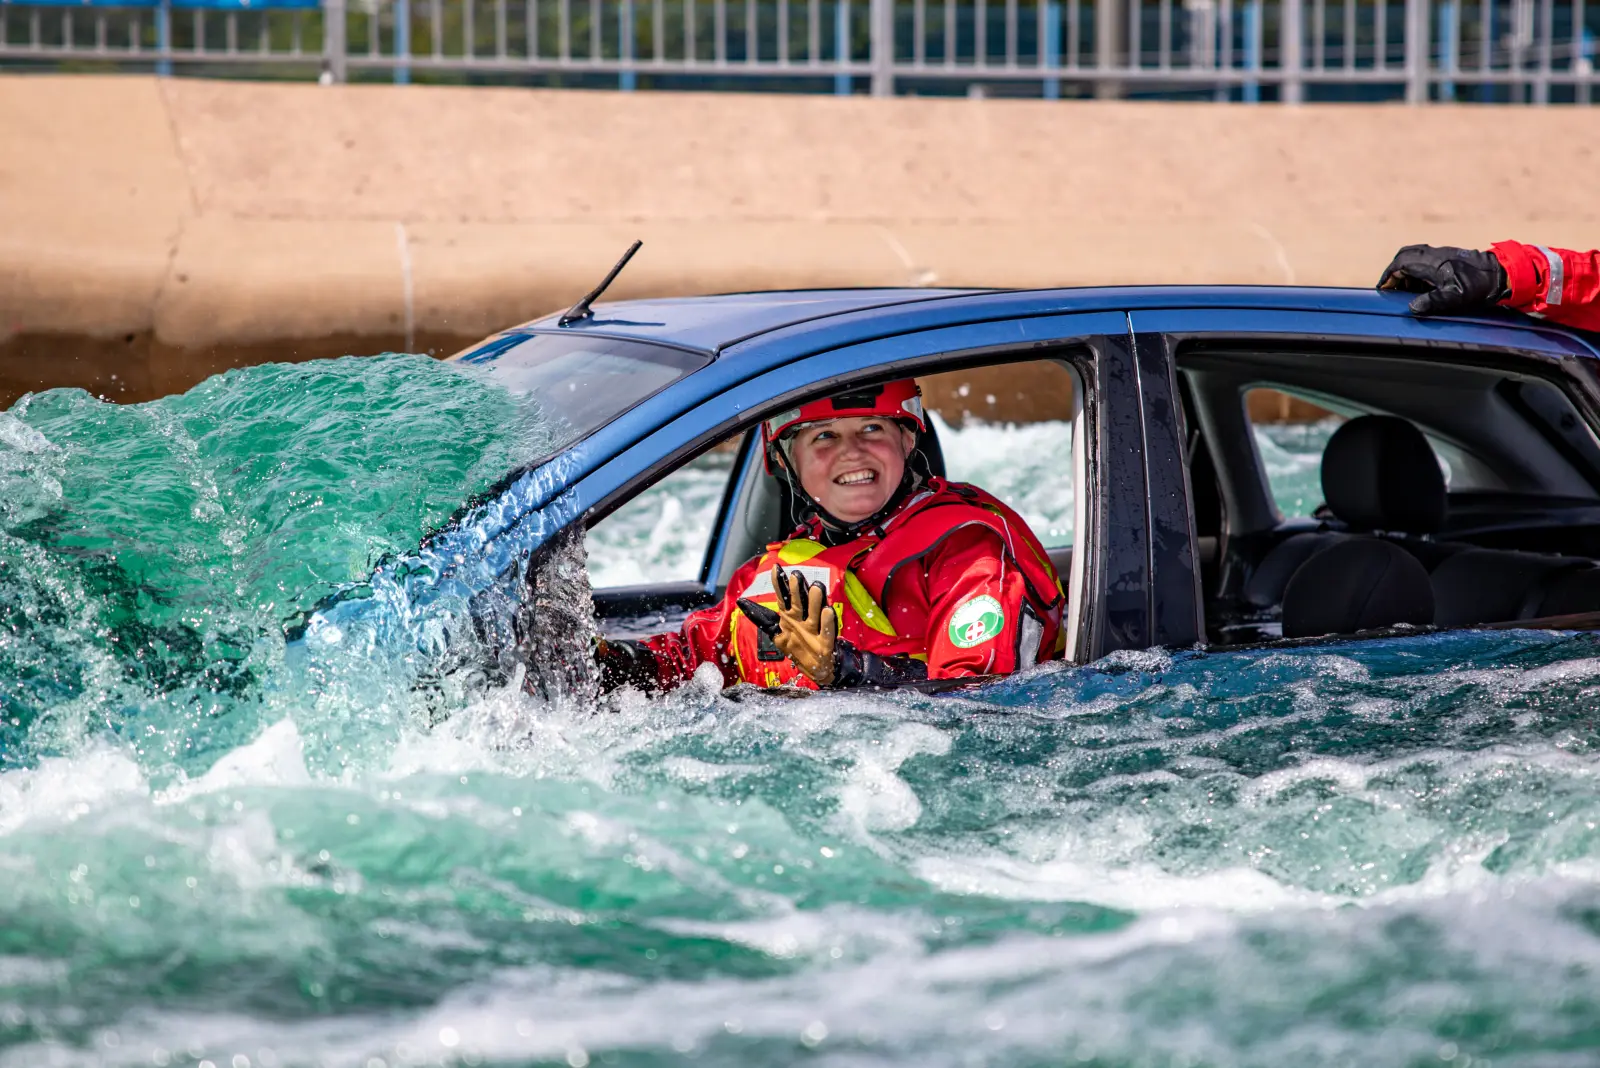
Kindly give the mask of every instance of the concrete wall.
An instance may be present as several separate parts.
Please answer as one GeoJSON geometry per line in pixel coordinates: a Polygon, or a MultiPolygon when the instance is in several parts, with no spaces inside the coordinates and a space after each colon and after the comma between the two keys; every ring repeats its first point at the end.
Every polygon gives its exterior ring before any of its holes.
{"type": "Polygon", "coordinates": [[[447,351],[500,327],[571,303],[637,235],[647,246],[613,289],[614,296],[840,284],[1062,285],[1131,282],[1282,282],[1370,285],[1396,246],[1413,241],[1480,245],[1501,237],[1600,246],[1600,112],[1584,109],[1281,107],[593,92],[431,87],[277,85],[131,77],[0,76],[0,404],[24,388],[75,383],[130,400],[184,388],[208,372],[237,363],[402,348],[447,351]]]}

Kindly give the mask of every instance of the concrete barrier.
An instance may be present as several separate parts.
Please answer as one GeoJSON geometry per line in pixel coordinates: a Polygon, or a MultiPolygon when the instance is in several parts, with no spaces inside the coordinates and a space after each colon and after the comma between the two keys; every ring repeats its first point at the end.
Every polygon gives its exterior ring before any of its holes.
{"type": "Polygon", "coordinates": [[[918,284],[1026,286],[1150,282],[1370,284],[1394,247],[1411,240],[1481,245],[1501,237],[1600,246],[1600,205],[1588,176],[1600,172],[1600,112],[1583,109],[1358,106],[1296,107],[560,91],[485,88],[291,85],[103,76],[0,76],[0,404],[24,389],[71,383],[130,400],[177,390],[220,368],[254,361],[400,349],[449,351],[497,328],[567,304],[597,279],[634,236],[647,247],[614,287],[614,297],[792,286],[918,284]]]}

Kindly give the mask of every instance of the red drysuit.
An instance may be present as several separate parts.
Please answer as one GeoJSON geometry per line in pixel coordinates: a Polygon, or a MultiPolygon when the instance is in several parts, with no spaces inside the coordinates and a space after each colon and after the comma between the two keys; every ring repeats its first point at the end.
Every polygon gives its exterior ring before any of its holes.
{"type": "Polygon", "coordinates": [[[1490,247],[1505,270],[1511,291],[1506,306],[1568,326],[1600,331],[1600,250],[1583,252],[1504,241],[1490,247]]]}
{"type": "Polygon", "coordinates": [[[824,583],[840,624],[840,638],[867,653],[924,660],[930,679],[1010,672],[1060,653],[1065,598],[1040,541],[1013,510],[978,488],[937,478],[876,530],[834,547],[822,545],[818,519],[737,569],[720,604],[689,615],[680,631],[653,636],[644,643],[654,655],[659,684],[666,689],[682,682],[703,662],[717,663],[727,684],[816,686],[761,636],[736,603],[739,597],[776,604],[770,573],[775,562],[824,583]]]}

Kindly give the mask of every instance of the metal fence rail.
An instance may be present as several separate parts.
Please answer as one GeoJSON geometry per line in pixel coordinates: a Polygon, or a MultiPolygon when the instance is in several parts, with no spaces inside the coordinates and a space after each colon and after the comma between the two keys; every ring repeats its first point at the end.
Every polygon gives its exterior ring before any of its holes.
{"type": "Polygon", "coordinates": [[[0,0],[0,65],[171,71],[178,66],[254,76],[453,81],[503,80],[641,87],[767,83],[769,87],[879,94],[972,92],[1043,96],[1195,95],[1237,100],[1380,99],[1589,103],[1594,93],[1600,0],[319,0],[0,0]]]}

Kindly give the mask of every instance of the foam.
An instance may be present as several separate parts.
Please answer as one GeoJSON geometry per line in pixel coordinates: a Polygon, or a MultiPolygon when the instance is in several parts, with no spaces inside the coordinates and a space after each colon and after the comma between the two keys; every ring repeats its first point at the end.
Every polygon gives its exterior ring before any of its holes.
{"type": "Polygon", "coordinates": [[[313,782],[305,764],[304,743],[298,728],[292,720],[284,719],[267,727],[254,740],[225,754],[197,780],[183,779],[155,795],[156,804],[175,804],[199,796],[245,786],[304,786],[313,782]]]}
{"type": "Polygon", "coordinates": [[[148,796],[149,785],[140,767],[122,751],[98,746],[73,757],[52,757],[41,760],[36,767],[0,772],[0,837],[22,830],[40,830],[56,824],[71,823],[116,804],[148,796]]]}

